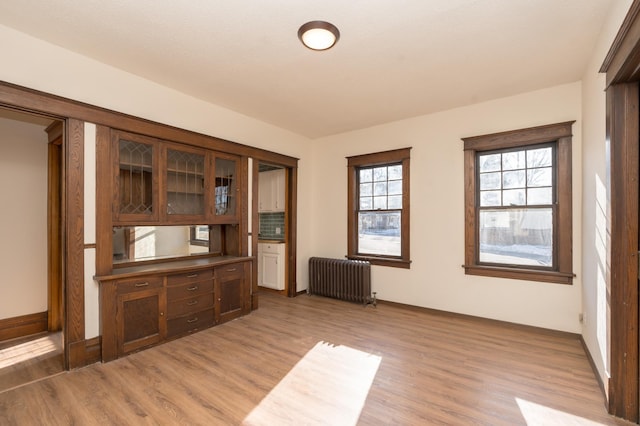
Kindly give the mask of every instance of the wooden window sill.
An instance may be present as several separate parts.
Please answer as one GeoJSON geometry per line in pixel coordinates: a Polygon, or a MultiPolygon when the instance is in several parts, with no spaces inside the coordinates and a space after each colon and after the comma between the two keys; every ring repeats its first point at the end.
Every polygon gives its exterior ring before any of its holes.
{"type": "Polygon", "coordinates": [[[411,260],[384,258],[374,256],[358,255],[345,256],[351,260],[355,260],[368,261],[373,265],[393,267],[408,269],[410,269],[411,260]]]}
{"type": "Polygon", "coordinates": [[[531,269],[526,269],[506,267],[479,265],[462,265],[465,270],[465,274],[492,277],[506,278],[533,281],[571,285],[576,274],[553,271],[547,271],[531,269]]]}

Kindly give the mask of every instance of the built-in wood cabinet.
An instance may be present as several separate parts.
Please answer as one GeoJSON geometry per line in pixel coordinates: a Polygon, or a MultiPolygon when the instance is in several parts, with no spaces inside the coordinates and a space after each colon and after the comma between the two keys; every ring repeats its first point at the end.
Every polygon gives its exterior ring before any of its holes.
{"type": "Polygon", "coordinates": [[[154,223],[159,225],[180,224],[203,224],[239,223],[240,218],[239,199],[241,175],[240,157],[233,155],[174,143],[144,136],[115,131],[112,134],[112,152],[114,169],[113,200],[113,225],[133,225],[154,223]]]}
{"type": "Polygon", "coordinates": [[[186,260],[156,264],[153,268],[142,266],[124,268],[106,276],[95,277],[100,281],[102,336],[102,359],[106,362],[153,345],[219,324],[249,313],[250,309],[251,268],[252,258],[225,257],[186,260]]]}

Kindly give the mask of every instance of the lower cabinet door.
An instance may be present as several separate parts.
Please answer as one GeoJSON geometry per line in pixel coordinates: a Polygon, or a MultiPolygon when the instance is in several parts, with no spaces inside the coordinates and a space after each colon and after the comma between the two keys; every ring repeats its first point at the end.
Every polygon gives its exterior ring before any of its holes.
{"type": "Polygon", "coordinates": [[[164,312],[166,306],[164,288],[153,288],[118,295],[116,320],[118,325],[118,346],[120,355],[128,353],[157,343],[163,340],[166,334],[166,324],[164,312]]]}

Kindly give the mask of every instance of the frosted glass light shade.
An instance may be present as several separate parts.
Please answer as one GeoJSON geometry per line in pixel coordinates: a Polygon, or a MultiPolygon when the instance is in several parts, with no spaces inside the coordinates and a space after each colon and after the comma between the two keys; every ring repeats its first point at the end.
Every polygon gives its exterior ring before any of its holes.
{"type": "Polygon", "coordinates": [[[326,50],[332,47],[338,40],[340,36],[339,30],[334,25],[324,21],[311,21],[301,26],[298,32],[298,37],[305,46],[313,50],[326,50]]]}

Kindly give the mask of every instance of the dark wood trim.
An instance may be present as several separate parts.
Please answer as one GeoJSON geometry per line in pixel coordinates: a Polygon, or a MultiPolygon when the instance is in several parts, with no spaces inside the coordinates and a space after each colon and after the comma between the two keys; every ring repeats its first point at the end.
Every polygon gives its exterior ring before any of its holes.
{"type": "Polygon", "coordinates": [[[46,130],[48,137],[48,163],[47,228],[47,255],[48,271],[47,275],[48,287],[48,331],[62,331],[63,311],[62,242],[61,216],[62,212],[61,200],[62,188],[62,172],[63,122],[55,120],[46,130]]]}
{"type": "Polygon", "coordinates": [[[608,395],[607,395],[604,383],[597,368],[596,364],[588,347],[582,335],[578,337],[583,348],[588,360],[599,387],[601,391],[603,396],[603,401],[604,399],[606,408],[607,404],[608,395]]]}
{"type": "Polygon", "coordinates": [[[637,76],[637,66],[640,62],[639,52],[640,30],[640,19],[638,19],[640,12],[640,1],[634,0],[604,60],[599,72],[606,73],[607,86],[619,82],[633,81],[632,76],[637,76]]]}
{"type": "Polygon", "coordinates": [[[607,138],[610,142],[611,180],[611,243],[610,352],[609,410],[611,414],[634,422],[638,421],[639,400],[640,392],[639,385],[638,350],[639,346],[638,323],[638,209],[639,143],[639,113],[640,101],[638,93],[639,87],[638,83],[614,84],[607,89],[607,138]]]}
{"type": "Polygon", "coordinates": [[[483,151],[516,147],[531,145],[547,142],[554,141],[572,136],[572,126],[576,120],[565,122],[508,131],[478,136],[462,138],[464,142],[464,150],[483,151]]]}
{"type": "MultiPolygon", "coordinates": [[[[111,271],[112,265],[113,237],[112,212],[111,196],[96,196],[96,275],[103,275],[111,271]]],[[[114,194],[111,161],[96,161],[96,195],[101,194],[114,194]]],[[[96,127],[96,159],[110,159],[111,131],[108,127],[100,125],[96,127]]]]}
{"type": "Polygon", "coordinates": [[[70,364],[75,366],[71,368],[80,368],[101,361],[102,357],[102,341],[101,336],[97,336],[97,337],[72,343],[69,348],[69,352],[70,364]]]}
{"type": "Polygon", "coordinates": [[[258,256],[259,215],[258,211],[259,209],[259,191],[259,160],[254,158],[252,161],[252,205],[251,210],[252,214],[250,219],[252,224],[252,256],[254,256],[256,260],[252,265],[251,274],[252,279],[251,308],[253,310],[258,309],[259,305],[259,295],[260,291],[258,285],[258,265],[259,261],[258,256]]]}
{"type": "Polygon", "coordinates": [[[465,229],[465,274],[563,284],[572,284],[575,275],[573,271],[573,262],[572,179],[572,126],[575,121],[559,123],[491,134],[464,138],[464,183],[465,229]],[[488,265],[479,263],[478,248],[478,214],[476,157],[479,152],[525,147],[554,141],[557,161],[554,167],[556,175],[556,219],[553,232],[557,236],[554,242],[555,261],[554,270],[546,270],[508,265],[488,265]]]}
{"type": "Polygon", "coordinates": [[[89,243],[91,244],[84,244],[84,248],[85,250],[88,249],[95,249],[97,248],[97,244],[93,243],[89,243]]]}
{"type": "Polygon", "coordinates": [[[125,131],[219,151],[250,157],[257,157],[266,161],[293,167],[297,165],[297,158],[199,133],[159,123],[54,95],[27,88],[6,82],[0,81],[0,105],[14,109],[50,115],[56,118],[72,118],[125,131]]]}
{"type": "Polygon", "coordinates": [[[65,178],[64,199],[66,224],[65,229],[65,270],[66,296],[65,301],[66,311],[64,332],[65,346],[65,354],[68,360],[68,368],[76,368],[83,365],[83,361],[77,358],[76,348],[78,344],[84,342],[85,337],[84,292],[84,122],[70,118],[66,123],[67,142],[65,148],[65,178]]]}
{"type": "Polygon", "coordinates": [[[45,312],[29,314],[0,320],[0,341],[26,336],[34,334],[48,331],[48,313],[46,310],[45,312]]]}
{"type": "Polygon", "coordinates": [[[297,187],[298,189],[297,167],[291,167],[286,169],[286,192],[285,190],[286,205],[285,220],[287,221],[286,232],[287,232],[286,239],[286,252],[287,260],[285,276],[286,276],[286,286],[289,297],[295,297],[297,290],[297,280],[296,276],[297,272],[297,187]]]}
{"type": "Polygon", "coordinates": [[[409,269],[411,264],[410,247],[410,155],[411,147],[393,150],[347,157],[347,258],[368,261],[374,265],[409,269]],[[401,163],[403,176],[402,185],[401,236],[401,254],[398,258],[358,253],[358,183],[358,168],[388,164],[401,163]]]}

